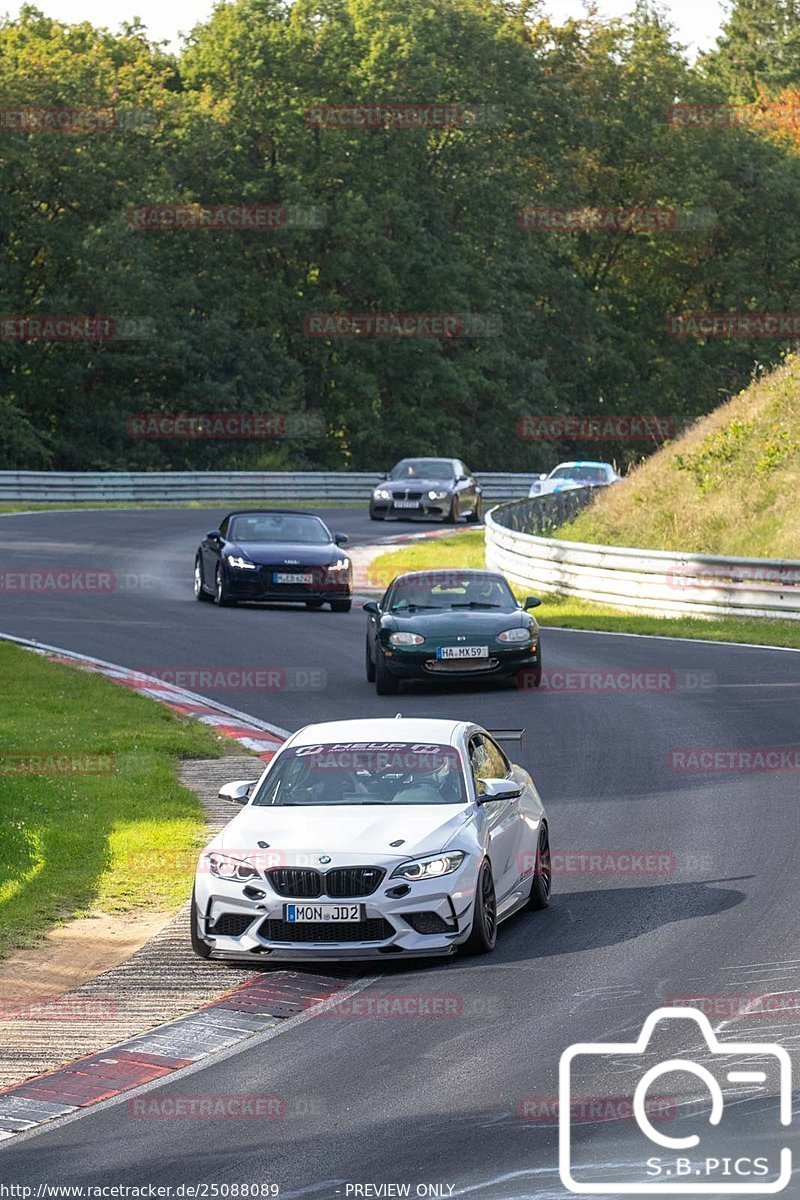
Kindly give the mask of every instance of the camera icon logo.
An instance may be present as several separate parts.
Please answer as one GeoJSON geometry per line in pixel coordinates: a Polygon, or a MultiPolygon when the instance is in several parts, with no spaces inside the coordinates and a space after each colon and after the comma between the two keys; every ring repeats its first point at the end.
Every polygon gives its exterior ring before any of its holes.
{"type": "Polygon", "coordinates": [[[706,1015],[693,1007],[658,1008],[646,1019],[636,1042],[575,1043],[561,1055],[559,1074],[559,1168],[562,1185],[570,1192],[583,1195],[666,1194],[762,1195],[779,1193],[788,1185],[792,1172],[791,1148],[770,1146],[769,1154],[753,1157],[742,1152],[742,1128],[725,1130],[726,1100],[723,1084],[748,1085],[748,1096],[776,1097],[779,1120],[783,1127],[791,1124],[791,1060],[785,1048],[773,1043],[719,1041],[706,1015]],[[590,1139],[576,1138],[572,1113],[577,1094],[572,1086],[578,1070],[592,1067],[583,1056],[600,1059],[604,1074],[619,1078],[622,1070],[636,1068],[636,1059],[654,1054],[650,1042],[659,1023],[691,1020],[706,1046],[701,1055],[709,1065],[687,1058],[664,1058],[642,1072],[632,1094],[633,1133],[643,1134],[650,1146],[637,1138],[632,1160],[619,1164],[619,1153],[608,1167],[578,1161],[577,1149],[585,1150],[590,1139]],[[707,1153],[697,1132],[677,1137],[655,1127],[648,1114],[647,1093],[662,1076],[676,1073],[693,1076],[711,1100],[707,1121],[731,1153],[707,1153]],[[662,1153],[654,1154],[652,1146],[661,1148],[662,1153]]]}

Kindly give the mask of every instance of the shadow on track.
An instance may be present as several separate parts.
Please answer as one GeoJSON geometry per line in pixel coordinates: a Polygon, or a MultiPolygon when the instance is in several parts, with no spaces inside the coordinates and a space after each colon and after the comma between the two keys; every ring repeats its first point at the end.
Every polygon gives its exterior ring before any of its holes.
{"type": "Polygon", "coordinates": [[[499,958],[503,961],[551,957],[613,946],[652,932],[675,922],[714,916],[739,905],[746,899],[746,893],[737,889],[713,886],[717,881],[647,885],[643,887],[601,888],[554,895],[551,907],[542,914],[520,913],[501,927],[498,939],[499,958]]]}

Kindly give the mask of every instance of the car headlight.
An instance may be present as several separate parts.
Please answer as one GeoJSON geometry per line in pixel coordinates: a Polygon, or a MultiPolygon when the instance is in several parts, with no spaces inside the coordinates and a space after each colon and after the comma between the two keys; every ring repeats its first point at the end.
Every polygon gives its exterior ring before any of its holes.
{"type": "Polygon", "coordinates": [[[336,572],[347,571],[350,566],[350,560],[345,558],[340,558],[328,566],[327,570],[330,572],[336,572]]]}
{"type": "Polygon", "coordinates": [[[541,491],[541,484],[535,483],[530,486],[529,496],[533,496],[539,494],[541,491]]]}
{"type": "Polygon", "coordinates": [[[422,636],[409,632],[395,632],[390,635],[389,642],[391,646],[399,646],[422,645],[425,639],[422,636]]]}
{"type": "Polygon", "coordinates": [[[241,556],[227,555],[227,563],[234,568],[246,570],[257,570],[257,565],[241,556]]]}
{"type": "Polygon", "coordinates": [[[427,495],[430,500],[444,499],[449,494],[447,490],[441,490],[432,489],[428,491],[427,495]]]}
{"type": "Polygon", "coordinates": [[[530,641],[532,636],[531,629],[519,627],[502,631],[498,636],[498,641],[509,643],[521,643],[530,641]]]}
{"type": "Polygon", "coordinates": [[[374,490],[373,497],[377,500],[391,500],[391,494],[387,489],[378,488],[374,490]]]}
{"type": "Polygon", "coordinates": [[[210,852],[206,857],[210,873],[222,879],[237,881],[243,881],[259,877],[259,873],[253,865],[246,860],[242,860],[217,852],[210,852]]]}
{"type": "Polygon", "coordinates": [[[392,878],[401,877],[411,881],[441,877],[454,872],[460,867],[466,856],[465,852],[453,851],[399,865],[392,873],[392,878]]]}

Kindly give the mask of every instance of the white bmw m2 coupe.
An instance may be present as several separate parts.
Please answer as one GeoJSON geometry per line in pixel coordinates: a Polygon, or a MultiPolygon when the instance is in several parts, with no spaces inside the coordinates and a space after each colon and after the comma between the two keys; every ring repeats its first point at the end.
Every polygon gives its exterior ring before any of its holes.
{"type": "Polygon", "coordinates": [[[219,793],[244,808],[200,854],[192,905],[192,943],[199,956],[240,960],[345,960],[454,954],[459,947],[482,954],[494,948],[499,923],[523,907],[545,909],[550,901],[551,871],[547,814],[529,773],[509,760],[499,741],[521,737],[521,731],[489,731],[467,721],[401,718],[340,721],[307,726],[289,737],[258,780],[227,784],[219,793]]]}

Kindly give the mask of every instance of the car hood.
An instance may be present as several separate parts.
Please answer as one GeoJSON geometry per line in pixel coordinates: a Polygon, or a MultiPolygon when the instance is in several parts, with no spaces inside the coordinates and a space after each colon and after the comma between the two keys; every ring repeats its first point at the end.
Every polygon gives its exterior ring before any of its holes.
{"type": "Polygon", "coordinates": [[[563,491],[573,490],[587,485],[582,484],[575,480],[561,479],[559,480],[542,480],[533,485],[532,494],[539,495],[550,494],[563,491]]]}
{"type": "Polygon", "coordinates": [[[427,637],[451,637],[463,635],[473,641],[482,636],[495,636],[503,630],[533,624],[533,620],[518,609],[492,610],[479,610],[460,609],[437,613],[424,611],[413,614],[391,613],[384,618],[385,625],[395,631],[411,631],[427,637]]]}
{"type": "Polygon", "coordinates": [[[270,542],[239,542],[226,544],[226,553],[239,554],[257,564],[284,565],[288,566],[301,565],[325,565],[338,558],[345,556],[343,550],[331,543],[320,545],[310,545],[302,543],[270,542]]]}
{"type": "Polygon", "coordinates": [[[275,865],[301,862],[314,866],[319,855],[330,855],[334,866],[358,861],[362,863],[391,861],[440,851],[474,815],[474,809],[463,804],[447,805],[246,806],[211,843],[214,848],[229,851],[249,851],[264,855],[275,854],[275,865]],[[259,848],[259,842],[268,843],[268,847],[259,848]],[[402,840],[400,847],[390,844],[402,840]]]}
{"type": "Polygon", "coordinates": [[[412,478],[405,480],[386,480],[376,486],[379,488],[386,489],[393,492],[411,490],[452,490],[455,485],[455,481],[451,479],[433,479],[412,478]]]}

